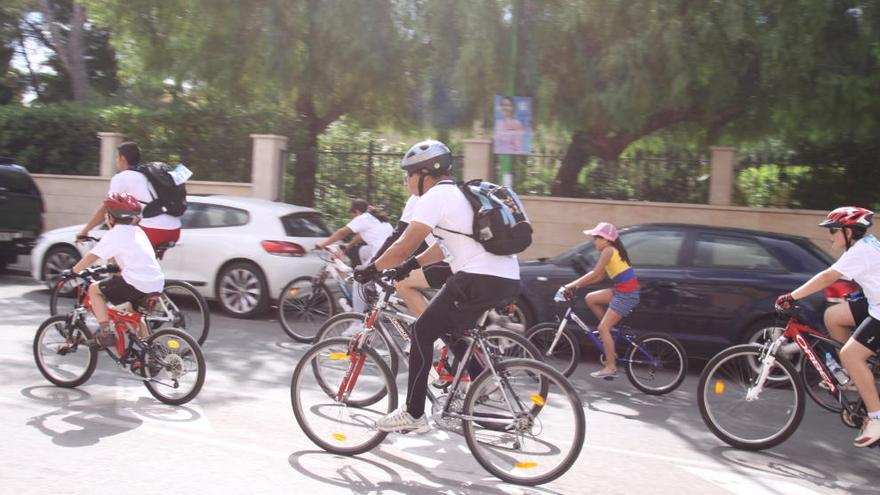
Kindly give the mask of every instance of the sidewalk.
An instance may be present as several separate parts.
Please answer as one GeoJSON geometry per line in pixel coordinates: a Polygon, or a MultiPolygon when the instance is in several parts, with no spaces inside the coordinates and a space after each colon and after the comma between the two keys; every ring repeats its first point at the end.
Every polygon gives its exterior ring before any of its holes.
{"type": "Polygon", "coordinates": [[[12,272],[19,273],[23,275],[30,276],[31,266],[31,259],[30,255],[20,255],[15,263],[11,264],[7,267],[7,271],[12,272]]]}

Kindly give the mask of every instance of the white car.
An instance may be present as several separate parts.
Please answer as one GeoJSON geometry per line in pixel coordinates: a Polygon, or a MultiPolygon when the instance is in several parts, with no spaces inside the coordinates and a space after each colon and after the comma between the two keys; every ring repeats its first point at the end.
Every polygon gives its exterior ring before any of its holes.
{"type": "MultiPolygon", "coordinates": [[[[225,312],[237,317],[250,318],[263,313],[285,285],[295,277],[315,275],[324,263],[311,252],[316,243],[330,235],[318,211],[310,208],[246,197],[216,195],[212,196],[188,196],[188,211],[181,217],[182,229],[178,245],[167,250],[161,264],[167,279],[189,281],[205,298],[217,300],[225,312]]],[[[92,246],[75,244],[75,236],[82,225],[49,230],[39,237],[32,252],[32,277],[46,283],[63,270],[71,267],[92,246]]],[[[106,230],[105,226],[93,230],[90,234],[98,239],[106,230]]]]}

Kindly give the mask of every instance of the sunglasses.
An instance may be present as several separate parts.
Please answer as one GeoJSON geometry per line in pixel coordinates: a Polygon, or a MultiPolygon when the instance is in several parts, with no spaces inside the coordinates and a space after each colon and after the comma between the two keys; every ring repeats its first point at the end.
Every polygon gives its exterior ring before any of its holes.
{"type": "Polygon", "coordinates": [[[841,228],[834,227],[830,227],[829,230],[830,234],[833,235],[837,233],[837,232],[841,230],[841,228]]]}

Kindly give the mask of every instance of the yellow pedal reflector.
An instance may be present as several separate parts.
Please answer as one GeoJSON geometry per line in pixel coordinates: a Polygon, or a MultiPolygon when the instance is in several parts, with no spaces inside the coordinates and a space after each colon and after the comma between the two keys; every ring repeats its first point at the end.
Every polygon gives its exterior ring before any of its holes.
{"type": "Polygon", "coordinates": [[[529,469],[537,467],[537,463],[535,462],[529,461],[526,461],[522,462],[518,462],[515,466],[516,468],[523,469],[529,469]]]}
{"type": "Polygon", "coordinates": [[[725,385],[723,381],[721,380],[716,380],[714,388],[714,390],[717,395],[721,395],[724,393],[725,389],[725,385]]]}
{"type": "Polygon", "coordinates": [[[533,403],[539,406],[543,406],[545,403],[545,398],[538,394],[532,394],[530,397],[533,403]]]}
{"type": "Polygon", "coordinates": [[[167,341],[167,346],[172,349],[178,349],[180,346],[179,342],[176,340],[171,340],[167,341]]]}
{"type": "Polygon", "coordinates": [[[348,353],[344,353],[339,352],[335,353],[328,354],[328,358],[332,360],[339,360],[346,359],[349,357],[348,353]]]}
{"type": "Polygon", "coordinates": [[[294,287],[293,287],[289,289],[289,294],[291,297],[295,297],[296,296],[298,292],[298,288],[294,287]]]}
{"type": "Polygon", "coordinates": [[[347,436],[341,433],[333,433],[332,438],[333,436],[333,439],[340,442],[344,442],[347,441],[347,436]]]}

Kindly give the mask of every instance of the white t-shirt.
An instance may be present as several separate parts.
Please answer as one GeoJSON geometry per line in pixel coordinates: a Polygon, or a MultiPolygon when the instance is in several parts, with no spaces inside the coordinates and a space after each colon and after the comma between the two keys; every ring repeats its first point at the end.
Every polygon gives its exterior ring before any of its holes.
{"type": "Polygon", "coordinates": [[[105,234],[90,252],[101,259],[108,260],[113,257],[121,270],[121,275],[127,283],[142,292],[146,293],[163,291],[164,286],[164,276],[155,256],[151,243],[144,232],[139,227],[130,225],[116,225],[105,234]]]}
{"type": "Polygon", "coordinates": [[[451,182],[437,184],[420,197],[413,213],[411,221],[427,225],[433,229],[433,234],[444,253],[453,273],[461,271],[469,273],[489,275],[510,279],[519,280],[519,265],[515,255],[501,256],[492,254],[485,250],[481,244],[469,236],[451,232],[447,230],[469,234],[473,229],[473,209],[462,191],[451,182]]]}
{"type": "Polygon", "coordinates": [[[870,315],[876,319],[880,319],[880,241],[873,235],[866,235],[847,250],[838,261],[830,267],[842,274],[845,278],[857,282],[861,287],[869,306],[868,311],[870,315]]]}
{"type": "MultiPolygon", "coordinates": [[[[140,201],[144,206],[152,201],[156,196],[155,190],[143,174],[132,170],[125,170],[117,173],[111,179],[109,189],[109,193],[126,193],[132,195],[140,201]]],[[[168,230],[180,229],[181,225],[180,218],[165,214],[161,214],[154,217],[141,219],[140,223],[143,227],[168,230]]]]}
{"type": "MultiPolygon", "coordinates": [[[[406,203],[403,211],[401,214],[400,221],[408,224],[411,220],[416,206],[418,202],[419,197],[415,195],[411,195],[408,199],[406,203]]],[[[436,243],[436,239],[432,234],[428,234],[424,241],[429,247],[436,243]]]]}
{"type": "Polygon", "coordinates": [[[393,227],[389,223],[379,221],[376,217],[369,213],[363,213],[350,221],[346,226],[356,234],[359,234],[369,249],[368,257],[362,259],[368,260],[372,258],[372,254],[378,251],[393,231],[393,227]]]}

